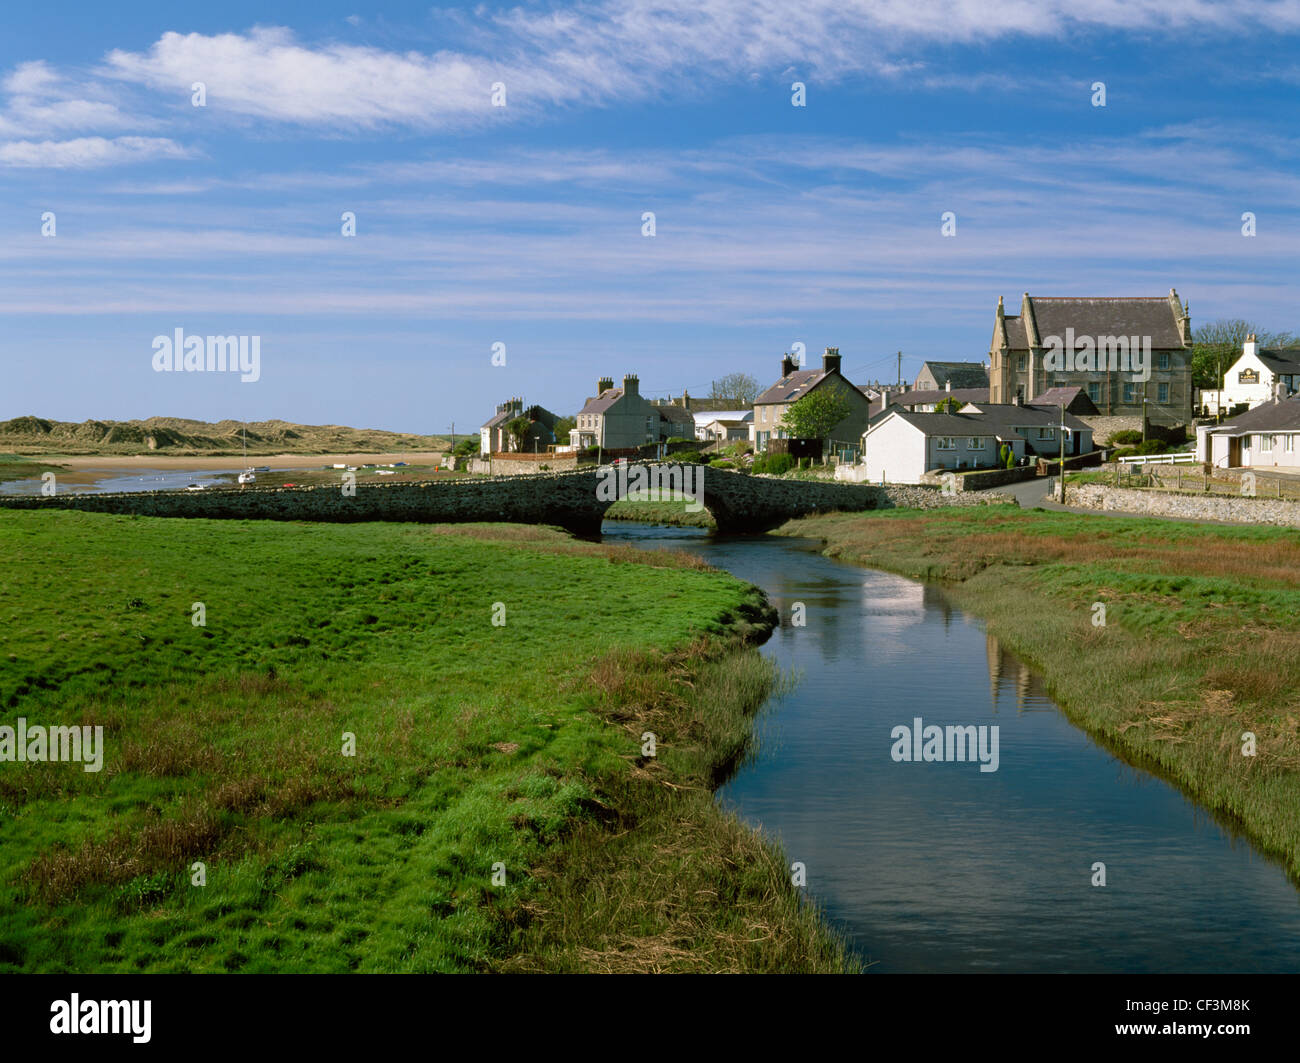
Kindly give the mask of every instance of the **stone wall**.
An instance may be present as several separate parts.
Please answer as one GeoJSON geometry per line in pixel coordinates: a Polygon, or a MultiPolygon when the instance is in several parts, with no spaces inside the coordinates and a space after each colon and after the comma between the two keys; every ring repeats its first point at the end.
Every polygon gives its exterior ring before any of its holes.
{"type": "Polygon", "coordinates": [[[1067,487],[1067,504],[1076,507],[1196,519],[1300,527],[1300,502],[1273,499],[1177,493],[1167,491],[1118,488],[1096,484],[1067,487]]]}
{"type": "MultiPolygon", "coordinates": [[[[558,525],[582,535],[597,536],[604,511],[613,500],[598,489],[603,482],[597,469],[585,468],[575,472],[472,479],[356,485],[348,495],[341,485],[297,488],[256,487],[186,491],[0,497],[0,509],[69,509],[127,515],[229,519],[301,520],[331,522],[388,521],[425,522],[511,522],[558,525]]],[[[865,510],[902,506],[932,507],[1006,502],[1005,495],[943,495],[936,487],[876,486],[783,479],[696,466],[706,505],[721,530],[763,531],[796,516],[833,510],[865,510]]]]}
{"type": "Polygon", "coordinates": [[[952,474],[954,486],[958,492],[981,491],[987,488],[1026,481],[1037,477],[1036,465],[1029,465],[1010,468],[982,470],[977,472],[957,473],[950,470],[933,470],[924,474],[922,478],[923,484],[936,484],[942,486],[946,472],[952,474]]]}
{"type": "MultiPolygon", "coordinates": [[[[1092,429],[1094,446],[1099,447],[1106,446],[1115,433],[1125,430],[1142,431],[1142,418],[1138,416],[1114,416],[1078,414],[1080,420],[1092,429]]],[[[1174,445],[1180,445],[1188,441],[1187,425],[1166,426],[1148,421],[1147,438],[1161,439],[1174,445]]]]}
{"type": "Polygon", "coordinates": [[[515,454],[503,455],[493,454],[490,463],[482,462],[489,467],[485,470],[495,476],[509,476],[513,475],[571,471],[578,467],[578,452],[568,452],[557,455],[549,454],[533,455],[515,454]]]}

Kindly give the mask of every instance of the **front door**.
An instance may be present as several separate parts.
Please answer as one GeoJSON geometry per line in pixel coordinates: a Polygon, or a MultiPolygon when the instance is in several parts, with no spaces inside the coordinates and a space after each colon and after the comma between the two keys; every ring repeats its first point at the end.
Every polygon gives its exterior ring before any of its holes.
{"type": "Polygon", "coordinates": [[[1241,437],[1234,436],[1229,438],[1228,457],[1227,467],[1234,468],[1241,466],[1241,437]]]}

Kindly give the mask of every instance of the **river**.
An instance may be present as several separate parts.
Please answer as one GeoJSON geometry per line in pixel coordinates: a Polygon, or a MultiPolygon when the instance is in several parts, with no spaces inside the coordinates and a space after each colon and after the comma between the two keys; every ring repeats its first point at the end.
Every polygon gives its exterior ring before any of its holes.
{"type": "Polygon", "coordinates": [[[701,530],[606,521],[603,539],[648,548],[690,551],[764,589],[783,621],[762,651],[799,680],[792,691],[771,700],[757,720],[757,750],[718,793],[720,803],[783,843],[790,860],[805,864],[808,892],[874,970],[886,972],[1291,972],[1300,970],[1300,895],[1280,866],[1166,782],[1110,754],[1069,721],[1046,694],[1041,679],[987,635],[978,620],[953,607],[939,587],[823,557],[811,541],[768,536],[719,538],[701,530]],[[999,727],[998,770],[982,772],[977,762],[895,762],[891,732],[920,716],[926,725],[999,727]],[[804,604],[805,626],[791,626],[796,602],[804,604]],[[1105,864],[1106,885],[1094,885],[1097,863],[1105,864]]]}

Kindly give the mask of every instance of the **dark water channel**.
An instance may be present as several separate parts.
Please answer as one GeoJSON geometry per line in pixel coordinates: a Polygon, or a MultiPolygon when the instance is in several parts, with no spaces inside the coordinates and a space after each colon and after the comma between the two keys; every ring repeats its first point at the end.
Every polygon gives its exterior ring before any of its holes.
{"type": "Polygon", "coordinates": [[[805,864],[808,891],[877,971],[1152,972],[1300,971],[1300,894],[1277,865],[1166,782],[1115,757],[1070,723],[1044,692],[1042,681],[930,585],[822,557],[806,540],[712,537],[700,530],[606,522],[603,538],[650,548],[689,550],[765,590],[783,621],[762,652],[800,677],[793,691],[773,700],[760,719],[758,752],[719,793],[719,801],[784,843],[790,859],[805,864]],[[912,727],[918,716],[925,726],[998,726],[998,769],[981,772],[979,761],[894,761],[894,727],[912,727]],[[789,626],[795,603],[804,603],[806,626],[789,626]],[[1106,886],[1092,885],[1097,862],[1105,864],[1106,886]]]}

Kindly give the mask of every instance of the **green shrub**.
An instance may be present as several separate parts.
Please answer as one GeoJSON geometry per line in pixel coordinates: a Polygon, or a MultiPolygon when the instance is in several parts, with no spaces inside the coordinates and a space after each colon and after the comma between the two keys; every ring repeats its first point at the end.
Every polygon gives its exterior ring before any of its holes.
{"type": "Polygon", "coordinates": [[[1142,432],[1134,429],[1127,429],[1113,433],[1109,439],[1110,444],[1118,446],[1123,446],[1136,444],[1142,442],[1142,432]]]}
{"type": "Polygon", "coordinates": [[[775,475],[784,474],[794,467],[795,461],[788,453],[761,455],[755,459],[752,471],[756,473],[775,475]]]}
{"type": "Polygon", "coordinates": [[[718,459],[709,462],[709,467],[721,469],[735,469],[736,467],[735,463],[731,461],[718,459]]]}
{"type": "Polygon", "coordinates": [[[702,454],[698,451],[686,450],[669,455],[669,460],[674,463],[697,464],[706,464],[706,460],[702,454]]]}

